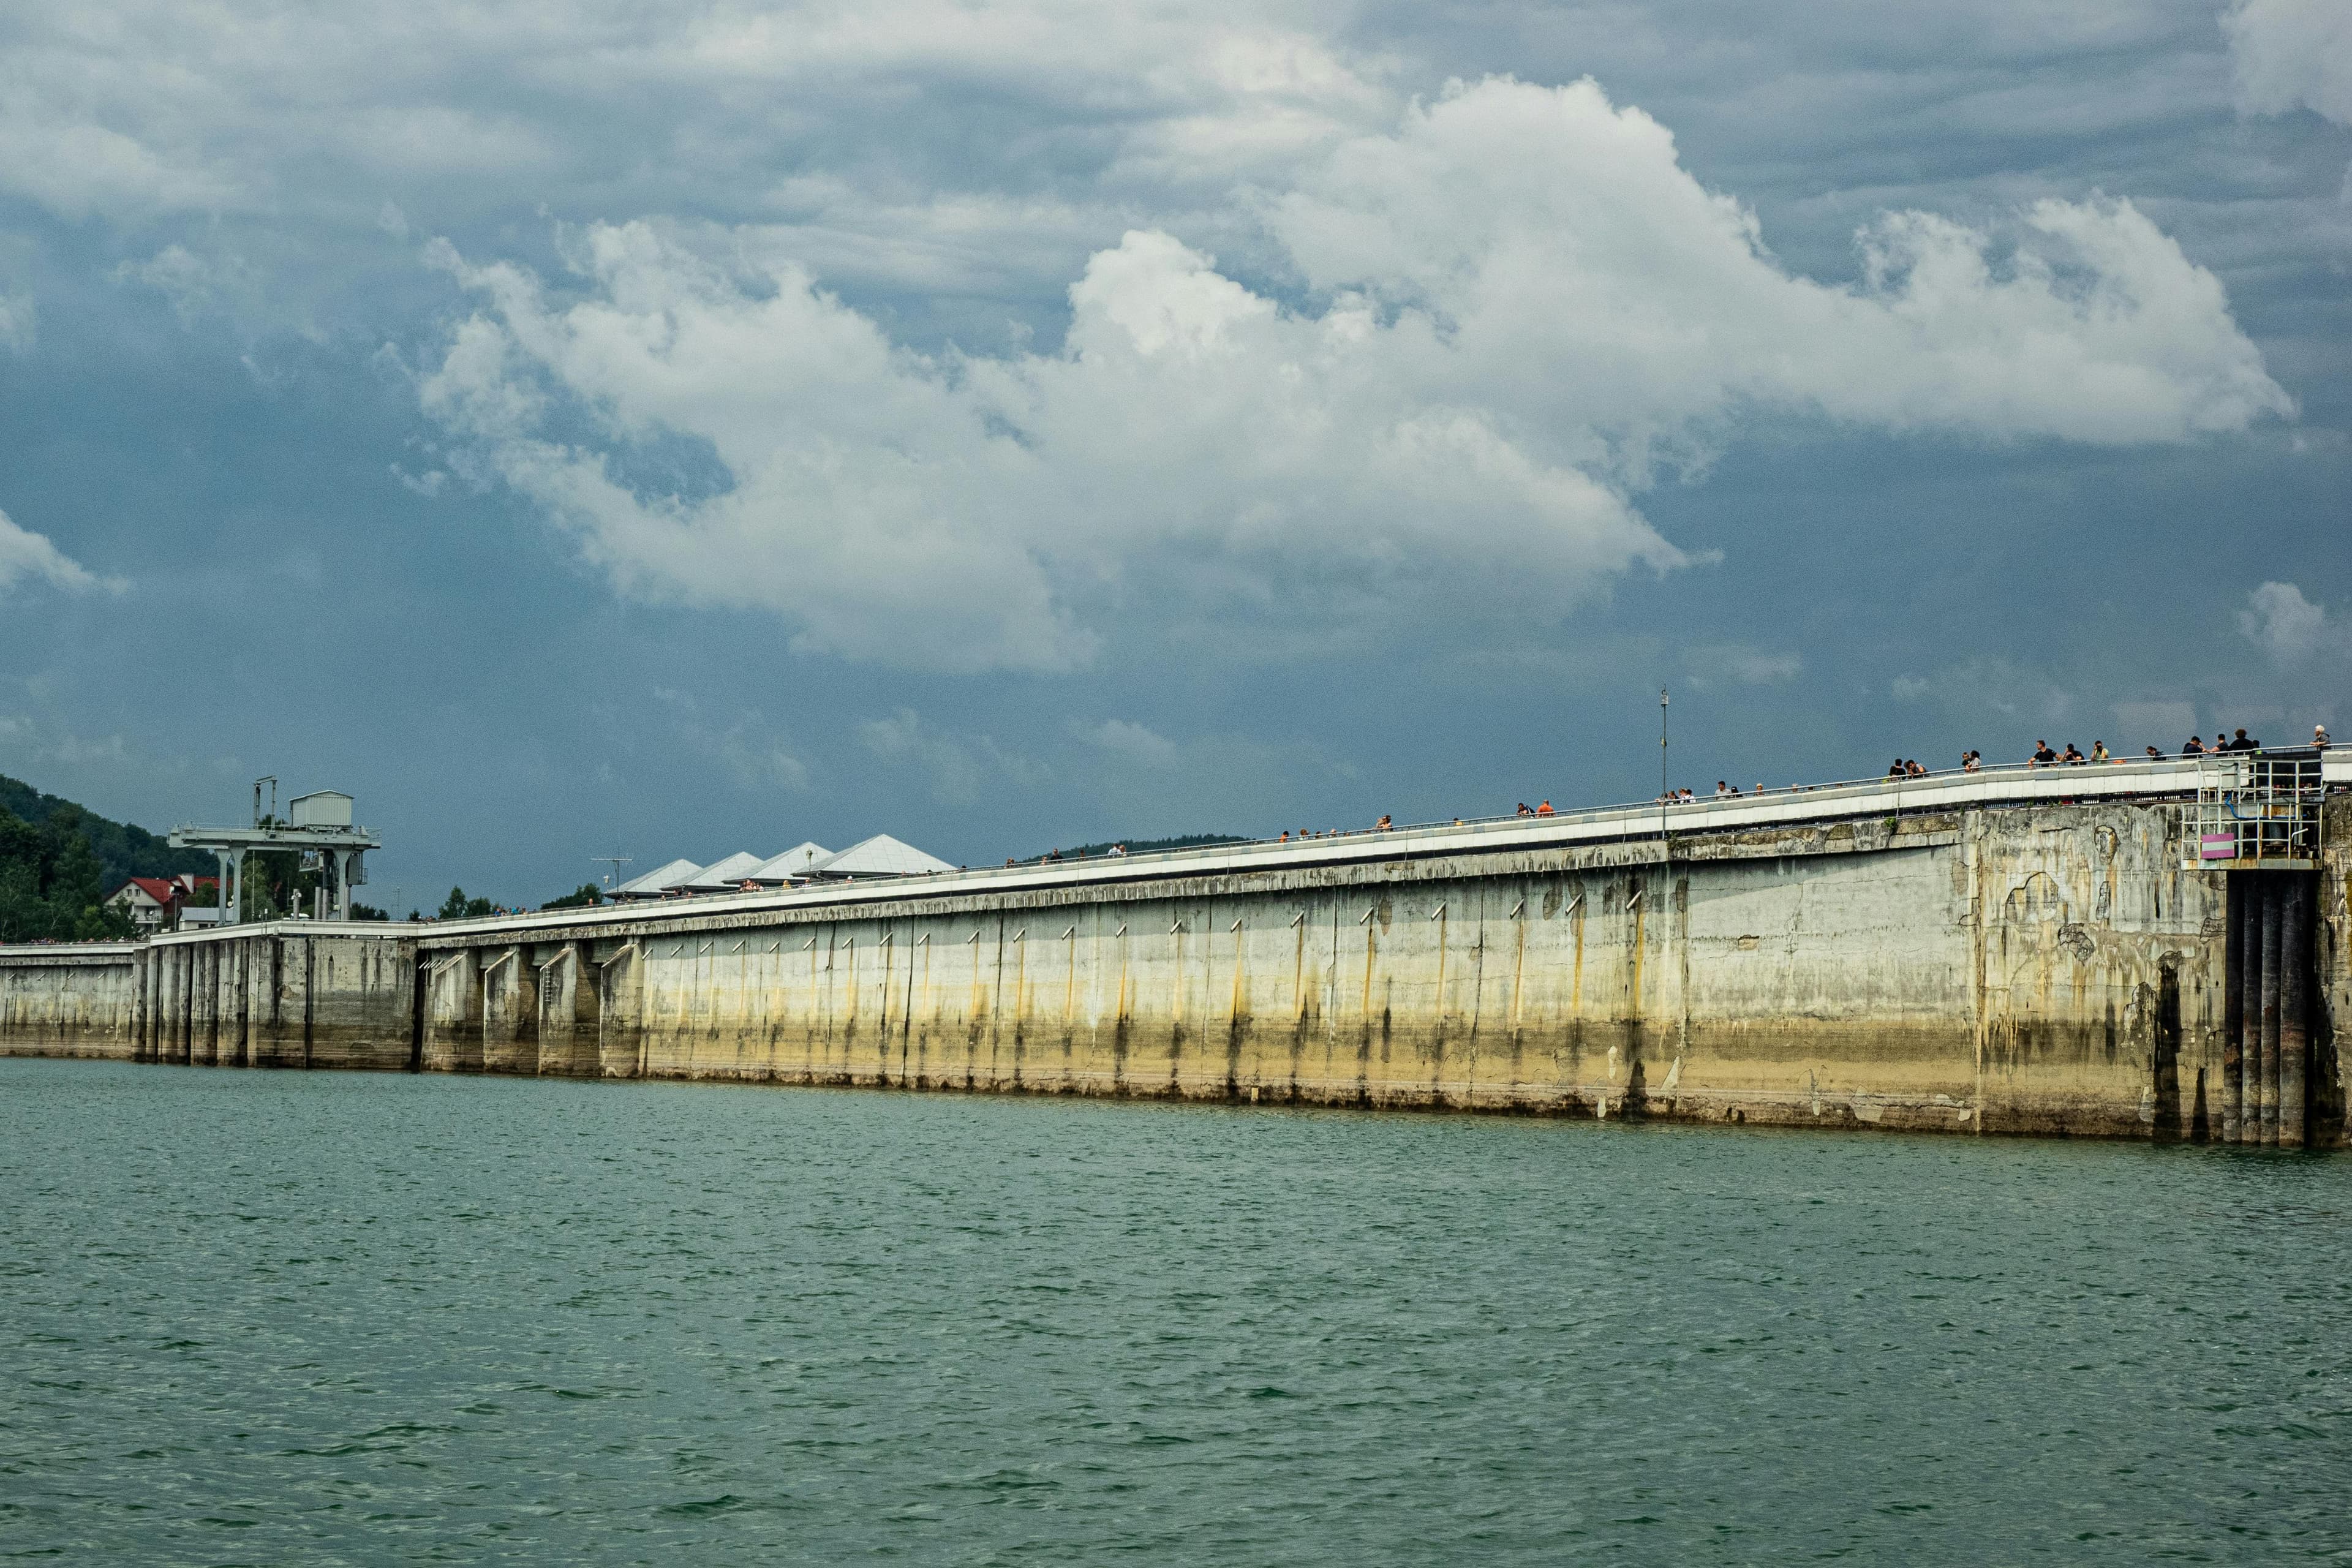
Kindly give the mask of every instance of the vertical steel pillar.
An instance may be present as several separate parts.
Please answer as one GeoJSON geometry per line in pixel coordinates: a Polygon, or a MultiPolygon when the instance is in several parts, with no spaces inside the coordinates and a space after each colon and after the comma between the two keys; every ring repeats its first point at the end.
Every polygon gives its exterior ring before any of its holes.
{"type": "Polygon", "coordinates": [[[2226,913],[2224,1012],[2220,1091],[2221,1141],[2230,1145],[2241,1142],[2242,1079],[2242,1036],[2247,971],[2245,946],[2247,879],[2222,874],[2226,913]]]}
{"type": "Polygon", "coordinates": [[[2259,1142],[2265,1146],[2276,1147],[2279,1134],[2279,1019],[2283,947],[2283,889],[2275,873],[2257,873],[2253,879],[2261,889],[2262,988],[2260,993],[2261,1091],[2259,1142]]]}
{"type": "Polygon", "coordinates": [[[2299,871],[2279,878],[2278,896],[2282,904],[2282,972],[2279,1015],[2280,1106],[2278,1142],[2281,1147],[2301,1148],[2306,1143],[2306,1089],[2308,1042],[2308,1005],[2312,975],[2314,878],[2299,871]]]}

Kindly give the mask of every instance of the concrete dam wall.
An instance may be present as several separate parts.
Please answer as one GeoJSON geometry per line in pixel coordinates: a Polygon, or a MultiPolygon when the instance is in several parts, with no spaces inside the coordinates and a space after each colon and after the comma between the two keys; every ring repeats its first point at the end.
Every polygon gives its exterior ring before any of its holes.
{"type": "MultiPolygon", "coordinates": [[[[1342,840],[634,905],[496,921],[385,926],[289,922],[98,949],[0,949],[0,1051],[242,1066],[317,1066],[1067,1093],[1976,1131],[2340,1144],[2346,1096],[2332,1021],[2349,1005],[2342,852],[2315,872],[2184,870],[2168,804],[2118,798],[1909,807],[1895,813],[1709,823],[1669,835],[1546,825],[1342,840]]],[[[2327,842],[2342,845],[2346,799],[2330,798],[2327,842]]]]}

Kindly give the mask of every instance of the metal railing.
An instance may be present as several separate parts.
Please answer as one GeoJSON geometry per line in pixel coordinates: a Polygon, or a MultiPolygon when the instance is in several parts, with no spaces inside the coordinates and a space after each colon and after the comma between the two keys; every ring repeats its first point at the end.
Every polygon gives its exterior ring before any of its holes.
{"type": "Polygon", "coordinates": [[[2315,750],[2206,757],[2200,759],[2197,795],[2177,808],[2183,869],[2307,869],[2318,864],[2324,846],[2325,753],[2315,750]]]}
{"type": "Polygon", "coordinates": [[[590,928],[688,914],[718,914],[876,900],[895,901],[956,893],[1262,869],[1273,870],[1381,858],[1614,841],[1665,841],[1689,835],[1842,819],[1875,818],[2094,800],[2178,801],[2199,793],[2200,762],[2196,757],[2140,757],[2076,764],[2021,764],[1837,781],[1674,802],[1652,800],[1523,816],[1517,814],[1328,831],[1306,837],[1268,837],[1121,856],[1100,855],[891,878],[808,884],[758,891],[687,895],[528,916],[437,923],[436,931],[454,937],[477,930],[590,928]]]}

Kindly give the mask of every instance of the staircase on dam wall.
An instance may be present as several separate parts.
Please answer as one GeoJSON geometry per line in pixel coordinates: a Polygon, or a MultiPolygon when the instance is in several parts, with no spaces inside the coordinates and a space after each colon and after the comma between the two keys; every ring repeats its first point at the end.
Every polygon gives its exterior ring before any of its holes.
{"type": "Polygon", "coordinates": [[[1314,847],[1245,847],[1154,858],[437,924],[286,922],[83,948],[0,948],[0,1051],[190,1064],[699,1079],[1510,1111],[1579,1116],[2335,1146],[2344,1142],[2346,1093],[2333,1023],[2352,1002],[2345,956],[2345,876],[2340,824],[2294,869],[2184,858],[2179,801],[2129,797],[1916,805],[1888,812],[1670,822],[1666,834],[1538,824],[1500,833],[1370,835],[1314,847]]]}

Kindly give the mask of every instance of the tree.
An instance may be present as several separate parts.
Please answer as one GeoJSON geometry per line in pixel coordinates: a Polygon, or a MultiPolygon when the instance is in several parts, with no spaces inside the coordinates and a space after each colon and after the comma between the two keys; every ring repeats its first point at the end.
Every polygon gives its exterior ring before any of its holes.
{"type": "Polygon", "coordinates": [[[493,913],[495,906],[489,899],[479,897],[468,899],[461,887],[454,887],[439,910],[437,918],[446,920],[487,917],[493,913]]]}
{"type": "Polygon", "coordinates": [[[105,870],[88,837],[86,814],[71,803],[58,802],[37,826],[0,805],[0,941],[120,939],[133,935],[134,926],[126,912],[106,906],[105,870]]]}
{"type": "Polygon", "coordinates": [[[583,884],[572,893],[549,900],[541,907],[545,910],[598,906],[604,901],[603,890],[595,882],[583,884]]]}

